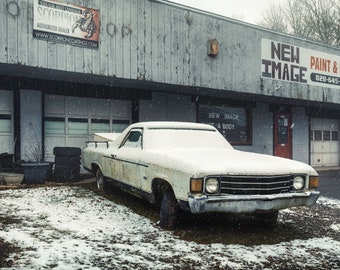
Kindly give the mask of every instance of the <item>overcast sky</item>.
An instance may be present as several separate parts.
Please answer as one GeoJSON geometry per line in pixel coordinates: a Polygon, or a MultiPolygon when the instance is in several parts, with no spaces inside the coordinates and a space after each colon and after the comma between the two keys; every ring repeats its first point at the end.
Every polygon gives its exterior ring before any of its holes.
{"type": "Polygon", "coordinates": [[[193,7],[211,12],[251,23],[255,24],[261,20],[262,16],[262,12],[267,9],[270,4],[282,3],[287,0],[168,0],[170,1],[193,7]]]}

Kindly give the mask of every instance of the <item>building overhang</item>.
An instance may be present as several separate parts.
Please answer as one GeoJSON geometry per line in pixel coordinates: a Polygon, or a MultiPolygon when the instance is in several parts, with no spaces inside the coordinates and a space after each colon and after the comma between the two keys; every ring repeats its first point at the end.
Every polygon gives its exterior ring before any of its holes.
{"type": "Polygon", "coordinates": [[[178,85],[141,79],[130,79],[120,78],[113,76],[103,76],[99,75],[49,69],[16,64],[8,64],[0,63],[0,89],[14,89],[41,90],[47,93],[51,93],[75,95],[84,95],[100,97],[108,97],[126,99],[151,99],[151,92],[164,92],[176,94],[187,95],[195,97],[210,97],[248,102],[254,103],[259,102],[294,107],[299,106],[309,108],[314,108],[314,111],[321,110],[339,110],[339,104],[335,103],[273,96],[255,94],[236,91],[229,89],[217,89],[202,87],[182,85],[178,85]],[[69,90],[65,93],[65,87],[69,90]]]}

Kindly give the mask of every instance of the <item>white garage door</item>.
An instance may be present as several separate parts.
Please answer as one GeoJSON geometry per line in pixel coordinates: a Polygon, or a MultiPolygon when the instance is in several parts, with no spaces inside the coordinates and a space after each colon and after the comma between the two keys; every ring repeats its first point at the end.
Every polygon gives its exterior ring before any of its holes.
{"type": "Polygon", "coordinates": [[[14,152],[14,139],[13,116],[13,93],[12,91],[0,90],[0,153],[4,153],[5,152],[13,154],[14,152]]]}
{"type": "Polygon", "coordinates": [[[332,119],[312,119],[311,126],[311,160],[312,166],[338,166],[340,158],[339,135],[340,120],[332,119]]]}
{"type": "Polygon", "coordinates": [[[84,148],[86,140],[93,140],[93,134],[97,132],[120,132],[126,128],[130,123],[131,119],[131,101],[119,100],[100,99],[77,97],[71,97],[55,95],[45,95],[45,115],[44,119],[45,131],[46,159],[51,161],[54,159],[53,150],[54,146],[67,146],[84,148]]]}

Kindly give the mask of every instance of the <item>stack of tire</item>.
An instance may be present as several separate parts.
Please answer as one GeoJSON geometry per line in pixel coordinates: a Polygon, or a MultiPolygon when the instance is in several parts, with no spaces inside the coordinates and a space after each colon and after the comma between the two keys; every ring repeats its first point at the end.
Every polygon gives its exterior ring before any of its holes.
{"type": "Polygon", "coordinates": [[[53,152],[55,156],[55,162],[53,179],[58,182],[72,182],[80,180],[80,162],[81,148],[73,147],[54,147],[53,152]]]}

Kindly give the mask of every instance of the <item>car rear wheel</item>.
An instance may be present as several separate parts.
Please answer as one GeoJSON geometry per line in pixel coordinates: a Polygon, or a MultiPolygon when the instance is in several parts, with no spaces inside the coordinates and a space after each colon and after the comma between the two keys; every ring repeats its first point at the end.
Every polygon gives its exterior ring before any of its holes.
{"type": "Polygon", "coordinates": [[[100,169],[98,169],[96,173],[96,179],[97,189],[101,191],[103,191],[107,193],[109,193],[109,187],[105,177],[104,176],[100,169]]]}
{"type": "Polygon", "coordinates": [[[160,220],[159,224],[161,227],[165,229],[169,229],[174,228],[177,222],[179,213],[179,208],[178,203],[172,190],[172,189],[168,188],[165,192],[162,199],[160,213],[160,220]]]}

